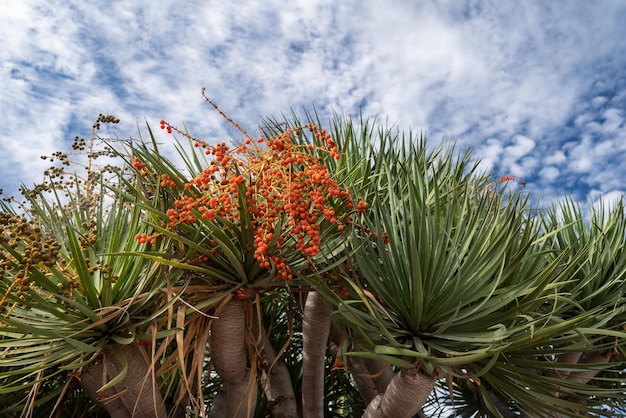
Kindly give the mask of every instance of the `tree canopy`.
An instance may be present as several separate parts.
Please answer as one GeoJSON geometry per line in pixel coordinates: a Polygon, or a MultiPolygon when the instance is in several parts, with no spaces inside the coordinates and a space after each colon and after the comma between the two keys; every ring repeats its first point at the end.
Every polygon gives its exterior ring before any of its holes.
{"type": "Polygon", "coordinates": [[[623,204],[584,208],[569,198],[540,209],[532,203],[522,179],[484,173],[470,150],[459,150],[451,143],[429,144],[423,136],[337,115],[325,123],[314,113],[263,120],[258,137],[253,137],[204,96],[242,135],[238,140],[209,143],[163,120],[159,124],[177,149],[170,155],[148,125],[141,140],[114,140],[99,137],[100,125],[118,121],[113,115],[99,115],[89,139],[75,138],[72,153],[54,153],[43,184],[22,188],[23,199],[4,198],[0,210],[0,411],[3,416],[323,417],[497,416],[501,417],[622,416],[624,409],[626,222],[623,204]]]}

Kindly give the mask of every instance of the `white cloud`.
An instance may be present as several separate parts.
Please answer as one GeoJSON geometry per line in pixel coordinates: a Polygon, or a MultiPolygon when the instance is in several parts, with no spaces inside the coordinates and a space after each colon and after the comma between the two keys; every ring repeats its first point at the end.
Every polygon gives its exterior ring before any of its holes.
{"type": "Polygon", "coordinates": [[[597,190],[590,191],[589,198],[590,206],[593,210],[598,211],[602,210],[605,220],[608,219],[608,216],[615,207],[615,205],[624,199],[625,192],[621,190],[614,190],[607,192],[603,193],[597,190]]]}
{"type": "Polygon", "coordinates": [[[546,164],[562,164],[562,163],[566,162],[567,158],[564,152],[560,150],[554,150],[552,154],[548,155],[544,160],[545,165],[546,164]]]}
{"type": "Polygon", "coordinates": [[[540,176],[543,180],[551,182],[555,180],[559,177],[560,171],[559,169],[553,166],[549,166],[541,169],[539,173],[540,176]]]}
{"type": "Polygon", "coordinates": [[[504,149],[500,140],[494,139],[488,139],[485,144],[481,146],[476,149],[477,153],[481,156],[481,166],[487,173],[491,172],[494,167],[500,159],[504,149]]]}
{"type": "Polygon", "coordinates": [[[609,134],[617,132],[619,129],[623,128],[623,124],[622,109],[610,108],[605,111],[603,115],[604,119],[602,123],[602,131],[609,134]]]}
{"type": "Polygon", "coordinates": [[[195,134],[211,139],[241,136],[200,99],[200,88],[206,85],[208,94],[246,129],[254,131],[260,116],[276,116],[314,104],[324,119],[333,110],[350,114],[378,115],[404,130],[425,131],[434,143],[445,137],[473,146],[486,171],[531,178],[532,185],[557,196],[565,185],[551,183],[567,177],[574,192],[580,183],[606,191],[606,186],[618,189],[611,177],[624,178],[626,170],[618,156],[626,151],[623,110],[626,106],[626,51],[625,4],[607,1],[602,7],[586,2],[574,2],[564,7],[533,1],[521,3],[488,1],[380,2],[374,0],[335,2],[324,0],[219,2],[196,0],[181,3],[171,0],[117,0],[107,3],[106,11],[77,0],[22,0],[0,10],[0,86],[0,124],[0,157],[3,161],[1,187],[9,189],[18,179],[39,179],[41,164],[34,162],[40,154],[68,146],[74,134],[85,136],[98,112],[117,114],[123,122],[115,130],[120,136],[136,135],[135,123],[142,125],[144,117],[154,124],[162,117],[178,125],[186,123],[195,134]]]}
{"type": "Polygon", "coordinates": [[[604,96],[595,96],[591,101],[591,103],[594,108],[598,108],[605,104],[608,100],[608,98],[604,96]]]}
{"type": "Polygon", "coordinates": [[[522,135],[516,135],[513,139],[513,145],[506,146],[504,150],[507,157],[513,160],[518,160],[526,155],[532,151],[535,146],[535,142],[533,139],[526,137],[522,135]]]}
{"type": "Polygon", "coordinates": [[[517,135],[512,138],[512,144],[503,148],[503,154],[500,165],[504,171],[506,175],[512,175],[525,178],[531,176],[534,172],[539,162],[535,157],[528,156],[535,147],[535,141],[532,139],[521,135],[517,135]]]}

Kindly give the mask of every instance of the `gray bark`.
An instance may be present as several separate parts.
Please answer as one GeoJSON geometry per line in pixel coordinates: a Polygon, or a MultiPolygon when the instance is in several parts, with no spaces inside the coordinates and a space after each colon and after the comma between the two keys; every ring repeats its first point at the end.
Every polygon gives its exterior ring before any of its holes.
{"type": "Polygon", "coordinates": [[[226,416],[226,390],[224,386],[222,386],[214,398],[212,402],[211,407],[208,413],[208,418],[221,418],[226,416]]]}
{"type": "Polygon", "coordinates": [[[367,369],[369,374],[373,376],[373,381],[376,387],[378,393],[384,393],[389,384],[396,374],[391,366],[379,360],[374,359],[364,358],[364,364],[367,369]]]}
{"type": "Polygon", "coordinates": [[[256,382],[248,382],[247,364],[246,333],[244,302],[229,300],[217,314],[220,318],[213,320],[211,327],[211,360],[216,371],[226,383],[226,417],[249,417],[254,415],[255,402],[256,396],[256,382]],[[251,402],[241,399],[244,395],[250,398],[251,402]]]}
{"type": "Polygon", "coordinates": [[[304,308],[302,329],[303,337],[303,367],[302,390],[302,406],[303,418],[324,418],[324,379],[325,357],[330,328],[330,314],[331,308],[319,293],[310,290],[307,297],[304,308]]]}
{"type": "Polygon", "coordinates": [[[370,403],[379,393],[376,387],[374,380],[370,375],[370,373],[366,366],[363,358],[348,356],[348,367],[356,384],[358,390],[366,405],[370,403]]]}
{"type": "Polygon", "coordinates": [[[101,361],[94,363],[83,369],[80,378],[81,385],[90,398],[103,408],[113,418],[125,418],[129,417],[146,418],[167,418],[168,414],[163,399],[156,383],[151,375],[151,368],[141,348],[133,344],[120,346],[121,351],[127,358],[128,366],[126,378],[121,382],[106,391],[98,392],[100,388],[120,373],[124,369],[109,345],[103,349],[101,361]]]}
{"type": "Polygon", "coordinates": [[[276,355],[274,349],[264,332],[263,334],[265,359],[264,363],[268,369],[263,371],[261,379],[261,384],[266,395],[273,418],[297,418],[297,404],[295,395],[289,372],[286,366],[280,359],[276,360],[276,355]]]}
{"type": "Polygon", "coordinates": [[[411,369],[403,369],[394,377],[384,393],[377,396],[368,406],[362,418],[411,418],[420,411],[435,386],[437,377],[429,374],[417,368],[411,369]]]}
{"type": "Polygon", "coordinates": [[[515,414],[508,408],[506,404],[499,395],[492,391],[489,391],[488,395],[491,400],[496,408],[503,418],[514,418],[515,414]]]}
{"type": "MultiPolygon", "coordinates": [[[[596,352],[583,355],[580,359],[579,364],[604,364],[608,363],[611,357],[611,351],[603,351],[601,352],[596,352]]],[[[587,384],[591,379],[597,375],[601,371],[598,369],[591,369],[587,370],[575,371],[570,373],[567,380],[573,382],[581,384],[587,384]]]]}
{"type": "Polygon", "coordinates": [[[250,372],[247,372],[239,382],[226,382],[225,386],[226,392],[226,417],[231,418],[249,418],[254,416],[258,392],[256,380],[250,380],[250,372]]]}
{"type": "MultiPolygon", "coordinates": [[[[565,366],[569,364],[574,364],[578,363],[583,353],[581,352],[567,352],[557,356],[555,364],[555,369],[550,372],[549,376],[553,377],[557,377],[563,380],[567,380],[572,370],[567,370],[563,369],[559,370],[559,367],[565,366]]],[[[559,392],[557,391],[552,393],[553,396],[558,397],[560,396],[559,392]]]]}

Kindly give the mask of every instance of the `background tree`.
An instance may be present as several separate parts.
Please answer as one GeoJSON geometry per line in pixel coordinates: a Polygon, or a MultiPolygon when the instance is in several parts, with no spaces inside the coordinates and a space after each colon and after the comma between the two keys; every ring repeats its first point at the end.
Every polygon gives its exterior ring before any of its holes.
{"type": "MultiPolygon", "coordinates": [[[[98,404],[112,416],[167,416],[162,395],[156,384],[155,370],[157,341],[168,335],[167,316],[162,316],[177,299],[173,286],[181,275],[180,271],[155,264],[135,254],[141,246],[133,237],[151,233],[139,210],[123,204],[118,190],[108,188],[122,174],[113,168],[92,166],[93,159],[102,155],[94,149],[92,139],[86,178],[55,169],[50,172],[49,181],[26,194],[28,202],[16,211],[6,201],[3,205],[0,237],[2,268],[0,285],[2,316],[0,323],[0,342],[3,354],[0,360],[0,391],[3,395],[0,408],[4,417],[22,411],[23,415],[61,415],[82,405],[84,414],[96,414],[93,405],[98,404]],[[83,391],[92,402],[80,396],[83,391]]],[[[58,153],[63,168],[69,165],[68,155],[58,153]]],[[[164,239],[150,244],[153,249],[168,245],[164,239]]],[[[77,139],[76,148],[83,147],[82,142],[77,139]]]]}

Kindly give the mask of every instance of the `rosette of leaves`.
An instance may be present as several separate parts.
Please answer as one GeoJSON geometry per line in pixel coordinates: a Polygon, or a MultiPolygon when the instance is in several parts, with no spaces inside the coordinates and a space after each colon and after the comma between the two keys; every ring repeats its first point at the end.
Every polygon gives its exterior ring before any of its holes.
{"type": "MultiPolygon", "coordinates": [[[[50,188],[28,193],[29,199],[18,211],[6,204],[2,206],[0,257],[2,261],[0,339],[0,411],[4,417],[22,412],[22,416],[49,416],[82,406],[84,415],[97,416],[103,410],[111,416],[167,416],[168,411],[159,386],[159,357],[165,352],[168,339],[177,331],[167,320],[167,314],[178,297],[181,271],[154,263],[136,254],[145,248],[134,240],[136,234],[153,233],[140,208],[128,206],[100,175],[90,182],[75,180],[73,187],[50,188]]],[[[170,245],[164,237],[150,248],[160,252],[170,245]]]]}
{"type": "MultiPolygon", "coordinates": [[[[192,283],[210,289],[221,289],[223,298],[217,307],[216,298],[193,305],[199,310],[216,305],[214,314],[220,318],[211,321],[210,346],[211,364],[225,382],[228,415],[235,414],[248,415],[254,403],[256,353],[266,339],[262,334],[265,323],[256,328],[256,336],[248,332],[259,319],[253,304],[265,303],[272,297],[257,298],[259,293],[297,291],[302,282],[297,279],[301,274],[320,273],[337,264],[345,246],[345,231],[355,207],[350,195],[332,177],[322,159],[306,151],[310,147],[323,148],[323,152],[335,158],[336,146],[328,134],[312,123],[274,136],[254,139],[242,130],[246,138],[238,145],[210,144],[162,122],[162,128],[167,127],[190,140],[188,148],[177,142],[178,158],[185,166],[180,168],[161,153],[151,132],[150,143],[131,143],[128,147],[128,160],[136,169],[135,181],[126,183],[126,192],[144,202],[142,209],[151,213],[155,235],[139,238],[146,241],[162,236],[176,242],[176,252],[143,254],[158,263],[187,270],[194,278],[192,283]],[[319,142],[310,141],[308,145],[296,144],[294,139],[305,131],[317,137],[319,142]],[[147,203],[155,200],[159,195],[160,206],[147,203]]],[[[295,400],[291,399],[290,410],[295,410],[295,400]]]]}
{"type": "MultiPolygon", "coordinates": [[[[513,193],[477,172],[478,165],[472,162],[470,153],[461,154],[443,145],[430,149],[422,138],[381,129],[375,139],[365,143],[358,140],[351,147],[355,154],[350,172],[366,172],[368,181],[360,184],[360,192],[370,203],[370,209],[357,221],[362,227],[353,229],[354,254],[345,273],[352,297],[345,302],[319,284],[321,292],[340,307],[333,314],[336,323],[344,326],[350,341],[348,358],[360,357],[393,365],[399,371],[390,385],[379,391],[365,415],[411,416],[419,411],[440,378],[477,379],[489,371],[506,348],[520,342],[526,342],[542,328],[559,323],[548,330],[554,335],[569,331],[582,322],[582,317],[561,319],[556,311],[548,312],[542,308],[560,297],[554,291],[574,267],[563,261],[564,254],[549,260],[537,248],[544,238],[523,193],[513,193]],[[410,398],[412,402],[398,401],[410,398]]],[[[363,134],[346,125],[355,139],[363,134]]]]}
{"type": "MultiPolygon", "coordinates": [[[[566,279],[555,288],[555,294],[561,295],[553,303],[540,306],[535,313],[550,314],[559,321],[540,329],[534,338],[512,344],[505,350],[490,370],[478,382],[455,380],[454,387],[466,402],[466,410],[489,410],[504,416],[623,416],[624,404],[624,310],[624,250],[625,228],[623,203],[618,202],[612,207],[601,205],[589,207],[585,215],[578,204],[567,198],[540,214],[541,226],[545,238],[539,250],[549,263],[560,258],[570,269],[566,279]]],[[[449,399],[443,404],[442,413],[452,405],[449,399]]]]}

